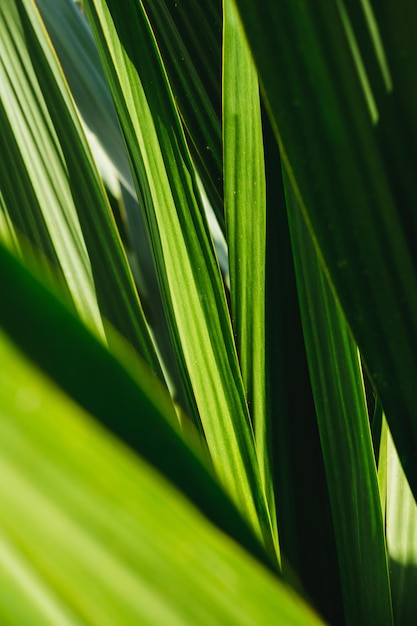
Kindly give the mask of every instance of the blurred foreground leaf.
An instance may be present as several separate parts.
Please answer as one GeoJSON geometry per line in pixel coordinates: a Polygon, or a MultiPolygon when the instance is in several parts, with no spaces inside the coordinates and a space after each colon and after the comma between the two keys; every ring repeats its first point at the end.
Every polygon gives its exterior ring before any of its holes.
{"type": "Polygon", "coordinates": [[[0,528],[0,613],[3,624],[50,624],[111,626],[115,624],[269,624],[315,625],[323,623],[294,594],[205,519],[185,498],[147,464],[105,432],[78,406],[25,359],[2,332],[0,338],[0,439],[1,497],[0,528]]]}

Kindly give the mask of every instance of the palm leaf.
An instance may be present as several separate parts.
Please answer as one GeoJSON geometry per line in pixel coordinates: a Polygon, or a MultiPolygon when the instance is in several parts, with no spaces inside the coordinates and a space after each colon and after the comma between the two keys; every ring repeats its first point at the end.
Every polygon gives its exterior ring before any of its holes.
{"type": "Polygon", "coordinates": [[[191,404],[198,407],[197,424],[200,419],[216,471],[236,503],[246,514],[273,554],[275,550],[270,518],[260,477],[253,436],[234,344],[224,291],[193,168],[158,50],[142,6],[122,3],[87,2],[86,7],[104,64],[130,154],[139,195],[142,199],[171,334],[191,404]],[[146,67],[140,61],[147,58],[146,67]]]}
{"type": "Polygon", "coordinates": [[[298,594],[307,598],[331,624],[412,624],[416,564],[415,501],[401,466],[416,494],[415,427],[416,325],[415,182],[416,94],[409,71],[417,57],[417,11],[411,1],[394,8],[359,0],[317,4],[209,0],[203,4],[190,0],[88,0],[84,2],[98,47],[73,0],[11,0],[0,7],[0,277],[5,301],[0,309],[0,498],[0,619],[4,624],[158,623],[305,624],[322,623],[298,594]],[[221,225],[228,250],[212,243],[221,225]]]}
{"type": "Polygon", "coordinates": [[[351,337],[340,310],[319,263],[314,247],[289,182],[285,177],[293,247],[306,347],[333,516],[344,603],[346,624],[360,624],[375,620],[380,624],[392,624],[392,612],[387,560],[375,461],[357,348],[351,337]]]}
{"type": "Polygon", "coordinates": [[[195,166],[203,183],[212,209],[223,233],[224,229],[221,123],[221,54],[222,12],[220,0],[211,1],[203,5],[192,0],[179,3],[168,0],[144,0],[143,5],[151,23],[173,92],[174,98],[184,124],[184,128],[195,166]],[[197,32],[194,25],[199,24],[197,32]]]}
{"type": "Polygon", "coordinates": [[[411,624],[415,618],[416,610],[415,592],[417,565],[417,509],[415,500],[401,466],[392,438],[388,432],[386,471],[386,515],[387,543],[392,591],[394,616],[396,625],[411,624]]]}
{"type": "MultiPolygon", "coordinates": [[[[414,450],[417,436],[415,409],[417,289],[417,277],[414,248],[415,236],[414,202],[417,195],[416,179],[412,170],[414,142],[408,140],[415,135],[415,109],[408,104],[413,80],[403,59],[403,47],[392,33],[387,9],[378,10],[379,22],[375,19],[369,3],[361,3],[371,12],[367,27],[367,39],[372,45],[376,71],[365,65],[358,42],[363,28],[343,3],[287,4],[270,2],[256,5],[248,0],[237,1],[258,68],[285,163],[303,210],[367,367],[371,379],[377,390],[413,491],[417,493],[416,471],[414,450]]],[[[394,23],[403,25],[407,58],[415,58],[416,44],[410,33],[416,22],[416,10],[408,2],[397,9],[394,23]]]]}
{"type": "Polygon", "coordinates": [[[282,176],[276,176],[280,163],[279,151],[270,125],[264,114],[263,125],[267,189],[266,328],[267,384],[267,404],[271,418],[272,469],[278,519],[281,553],[286,556],[283,565],[283,576],[291,575],[291,569],[296,572],[306,592],[330,624],[343,623],[342,589],[326,478],[300,315],[300,303],[298,297],[282,176]]]}
{"type": "MultiPolygon", "coordinates": [[[[177,491],[145,462],[129,452],[25,358],[2,332],[0,336],[0,394],[3,399],[0,417],[2,479],[0,489],[2,507],[0,518],[0,571],[6,575],[0,594],[0,612],[3,623],[78,625],[82,623],[97,624],[214,623],[266,623],[272,619],[285,624],[318,624],[323,623],[300,600],[233,542],[215,528],[177,491]]],[[[0,262],[3,271],[8,260],[6,255],[0,262]]]]}
{"type": "Polygon", "coordinates": [[[274,509],[270,441],[270,424],[267,416],[265,374],[265,268],[266,246],[266,187],[259,88],[255,69],[236,10],[232,2],[226,1],[224,5],[223,88],[223,124],[225,211],[229,257],[231,308],[232,320],[244,385],[253,423],[262,479],[270,499],[271,511],[275,518],[274,509]]]}
{"type": "Polygon", "coordinates": [[[207,470],[189,449],[178,433],[178,425],[172,401],[156,377],[116,336],[113,343],[118,346],[118,359],[113,355],[82,326],[72,313],[32,276],[26,272],[6,250],[0,248],[0,268],[2,284],[8,295],[8,306],[1,310],[0,323],[4,330],[26,353],[35,362],[84,408],[98,418],[100,422],[121,438],[174,481],[178,480],[180,486],[205,508],[214,496],[212,503],[227,524],[236,517],[218,485],[211,478],[207,484],[207,470]],[[22,313],[31,309],[31,325],[22,324],[22,313]],[[224,503],[219,508],[215,500],[220,496],[224,503]],[[188,480],[191,474],[194,481],[188,480]]]}
{"type": "Polygon", "coordinates": [[[2,92],[0,107],[1,129],[1,167],[3,172],[1,210],[15,241],[21,240],[23,235],[54,264],[62,274],[75,308],[82,319],[104,338],[103,318],[109,320],[137,349],[159,375],[163,377],[123,249],[98,175],[65,84],[34,7],[27,0],[9,3],[0,9],[2,92]]]}
{"type": "Polygon", "coordinates": [[[95,43],[87,21],[72,0],[37,0],[37,5],[61,64],[95,160],[106,188],[116,201],[115,215],[127,254],[143,307],[166,372],[168,382],[177,402],[185,410],[187,406],[181,379],[175,359],[163,309],[156,272],[137,199],[129,163],[115,109],[104,75],[95,43]]]}

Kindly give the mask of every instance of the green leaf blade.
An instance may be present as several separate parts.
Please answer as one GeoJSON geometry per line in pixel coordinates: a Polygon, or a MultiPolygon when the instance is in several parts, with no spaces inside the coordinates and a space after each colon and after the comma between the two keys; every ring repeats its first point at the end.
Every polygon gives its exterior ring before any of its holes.
{"type": "Polygon", "coordinates": [[[225,1],[224,7],[223,82],[223,131],[225,210],[227,238],[229,258],[231,306],[232,321],[247,402],[250,409],[262,478],[271,510],[271,516],[275,520],[275,511],[272,478],[270,440],[271,432],[266,404],[265,359],[265,266],[266,244],[266,188],[259,89],[256,72],[234,2],[225,1]]]}
{"type": "Polygon", "coordinates": [[[103,425],[154,466],[189,497],[211,519],[261,560],[270,563],[254,535],[211,474],[202,458],[201,449],[194,442],[188,443],[179,434],[178,422],[170,396],[148,367],[118,342],[117,359],[75,318],[73,314],[29,273],[0,245],[0,275],[2,284],[9,294],[8,305],[0,310],[0,325],[19,348],[65,391],[71,397],[103,425]],[[31,325],[22,321],[22,311],[31,311],[31,325]]]}
{"type": "Polygon", "coordinates": [[[346,624],[359,624],[371,621],[389,625],[393,623],[384,529],[381,512],[378,482],[358,351],[322,269],[300,210],[286,180],[288,205],[305,341],[325,465],[337,546],[346,624]]]}
{"type": "Polygon", "coordinates": [[[1,468],[3,479],[0,488],[3,505],[0,515],[0,571],[7,566],[7,585],[20,607],[10,616],[10,598],[0,593],[0,612],[8,624],[17,616],[24,616],[28,625],[35,624],[38,617],[44,625],[62,623],[66,626],[92,625],[131,624],[151,624],[269,623],[272,619],[284,624],[313,626],[323,623],[299,597],[204,518],[189,501],[140,458],[134,455],[105,431],[83,410],[26,359],[2,331],[0,337],[0,396],[1,468]]]}
{"type": "Polygon", "coordinates": [[[0,106],[1,128],[1,168],[6,173],[2,181],[2,208],[17,240],[27,238],[30,244],[54,264],[66,284],[66,288],[80,317],[106,341],[103,319],[108,320],[136,347],[163,380],[160,366],[107,199],[82,131],[69,93],[38,15],[31,2],[16,0],[0,10],[1,41],[2,101],[0,106]]]}
{"type": "Polygon", "coordinates": [[[387,543],[392,591],[393,611],[396,625],[412,624],[416,613],[417,605],[415,598],[415,590],[417,567],[417,506],[401,465],[391,436],[389,432],[385,434],[387,439],[386,466],[386,525],[387,543]]]}
{"type": "MultiPolygon", "coordinates": [[[[414,98],[414,80],[403,57],[405,47],[407,58],[415,59],[416,49],[415,40],[410,35],[416,16],[414,5],[402,5],[388,21],[389,9],[375,10],[392,83],[380,86],[383,68],[374,63],[378,75],[371,75],[369,64],[365,66],[378,114],[372,118],[348,30],[346,15],[349,3],[319,3],[313,7],[302,3],[283,4],[271,2],[256,6],[248,0],[237,1],[254,55],[285,164],[307,221],[384,408],[389,425],[414,492],[417,493],[414,447],[417,440],[415,384],[417,373],[416,361],[417,275],[415,256],[416,222],[414,208],[417,193],[416,178],[410,166],[415,160],[415,116],[407,96],[414,98]],[[406,45],[398,44],[403,27],[406,45]]],[[[350,8],[348,14],[353,34],[359,29],[350,8]]],[[[369,28],[368,41],[376,35],[369,28]]]]}
{"type": "Polygon", "coordinates": [[[188,143],[197,169],[220,227],[224,232],[223,180],[222,176],[221,103],[221,85],[220,78],[221,56],[221,3],[217,1],[208,5],[201,5],[192,1],[177,3],[165,0],[152,0],[143,3],[153,29],[185,131],[188,143]],[[197,31],[194,24],[198,24],[197,31]]]}
{"type": "Polygon", "coordinates": [[[197,409],[217,473],[234,500],[266,543],[272,555],[275,551],[270,519],[259,471],[253,436],[234,344],[224,290],[195,177],[194,171],[158,50],[148,21],[142,7],[130,4],[97,1],[85,3],[104,63],[130,154],[139,194],[145,201],[146,221],[157,269],[170,331],[191,402],[197,409]],[[149,61],[145,67],[142,62],[143,57],[149,61]]]}

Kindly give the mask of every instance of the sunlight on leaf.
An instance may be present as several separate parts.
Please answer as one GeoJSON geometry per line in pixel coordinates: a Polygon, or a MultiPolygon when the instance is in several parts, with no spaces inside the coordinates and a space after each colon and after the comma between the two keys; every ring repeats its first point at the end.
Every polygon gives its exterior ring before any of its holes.
{"type": "Polygon", "coordinates": [[[114,624],[207,624],[276,623],[312,625],[322,623],[294,594],[203,518],[188,501],[146,464],[109,435],[46,378],[31,366],[4,336],[0,333],[0,418],[1,450],[0,465],[3,478],[0,484],[2,506],[0,514],[0,575],[7,573],[7,583],[0,586],[0,612],[9,624],[18,614],[28,626],[34,623],[76,625],[83,623],[110,626],[114,624]],[[12,612],[13,603],[19,603],[18,612],[12,612]]]}

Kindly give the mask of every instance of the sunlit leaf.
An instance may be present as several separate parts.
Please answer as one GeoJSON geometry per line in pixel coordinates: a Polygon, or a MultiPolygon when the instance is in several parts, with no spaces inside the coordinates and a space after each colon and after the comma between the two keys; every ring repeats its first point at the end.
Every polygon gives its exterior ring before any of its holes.
{"type": "Polygon", "coordinates": [[[14,239],[18,241],[22,234],[61,271],[79,317],[105,339],[103,319],[108,319],[138,350],[155,370],[163,377],[127,262],[103,188],[79,123],[70,95],[32,2],[25,0],[17,0],[1,5],[0,10],[0,65],[2,98],[0,104],[0,166],[2,171],[1,208],[14,239]]]}
{"type": "Polygon", "coordinates": [[[118,623],[127,624],[258,624],[267,623],[312,625],[323,623],[297,596],[212,525],[172,486],[144,462],[107,434],[81,409],[29,363],[1,332],[0,337],[0,439],[1,497],[0,528],[0,614],[5,625],[18,623],[73,626],[83,624],[102,626],[118,623]]]}
{"type": "Polygon", "coordinates": [[[227,0],[224,4],[223,89],[224,180],[225,192],[225,212],[229,255],[231,306],[232,322],[236,339],[239,361],[253,424],[262,477],[269,499],[273,518],[275,513],[271,466],[271,430],[266,406],[265,359],[265,273],[266,251],[266,188],[259,89],[256,72],[238,15],[233,2],[227,0]]]}
{"type": "Polygon", "coordinates": [[[200,420],[216,472],[238,506],[245,514],[273,554],[275,549],[270,517],[260,476],[253,435],[236,354],[224,290],[193,168],[156,43],[142,7],[128,2],[99,2],[86,2],[86,7],[104,64],[132,162],[139,195],[142,199],[171,334],[190,402],[198,412],[194,415],[197,425],[200,420]]]}
{"type": "Polygon", "coordinates": [[[415,592],[417,579],[417,506],[401,465],[391,436],[388,433],[387,458],[387,479],[386,512],[387,544],[393,601],[394,616],[396,625],[403,625],[412,624],[415,618],[417,607],[416,596],[415,592]]]}

